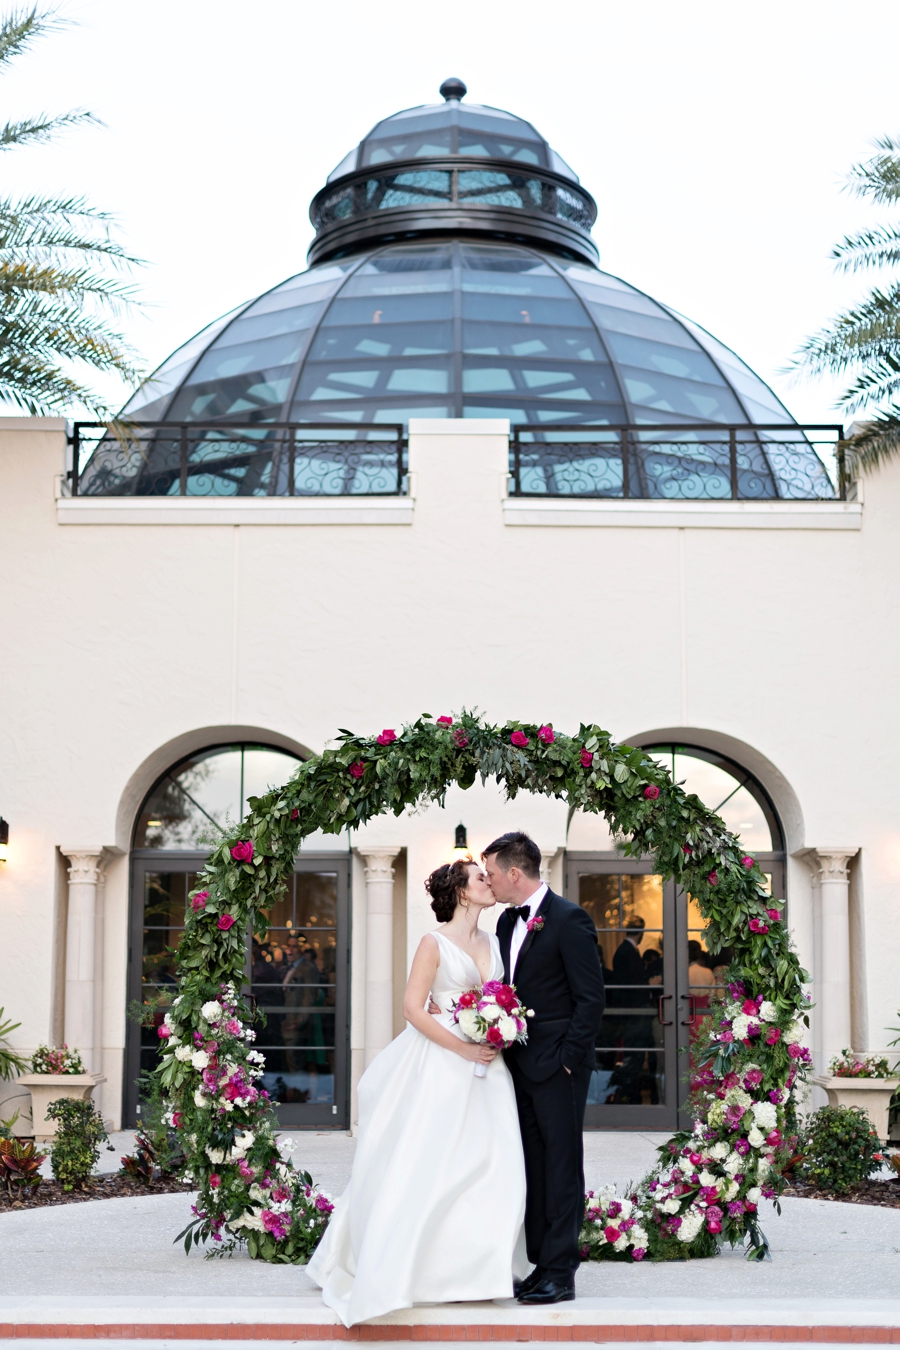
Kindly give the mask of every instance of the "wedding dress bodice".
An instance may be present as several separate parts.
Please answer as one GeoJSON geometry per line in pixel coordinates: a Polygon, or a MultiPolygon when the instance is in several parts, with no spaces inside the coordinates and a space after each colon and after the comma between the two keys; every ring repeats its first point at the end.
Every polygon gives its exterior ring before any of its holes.
{"type": "MultiPolygon", "coordinates": [[[[461,993],[472,988],[480,988],[484,982],[474,959],[443,934],[437,932],[433,935],[437,938],[440,950],[440,963],[432,984],[432,996],[444,1014],[450,1014],[461,993]]],[[[498,943],[494,935],[488,934],[491,946],[491,965],[489,978],[493,980],[502,979],[503,966],[498,943]]]]}

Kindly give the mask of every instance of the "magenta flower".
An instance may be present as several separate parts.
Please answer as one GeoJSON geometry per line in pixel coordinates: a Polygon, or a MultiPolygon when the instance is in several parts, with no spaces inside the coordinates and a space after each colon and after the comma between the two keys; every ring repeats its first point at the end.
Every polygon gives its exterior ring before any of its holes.
{"type": "Polygon", "coordinates": [[[714,869],[708,875],[707,879],[710,885],[715,886],[718,884],[718,878],[717,873],[714,869]]]}
{"type": "Polygon", "coordinates": [[[621,1231],[616,1227],[611,1225],[604,1228],[604,1235],[608,1243],[611,1245],[618,1241],[621,1236],[621,1231]]]}
{"type": "Polygon", "coordinates": [[[763,1074],[761,1070],[757,1069],[751,1069],[745,1075],[743,1081],[744,1088],[749,1091],[759,1086],[763,1080],[763,1074]]]}
{"type": "Polygon", "coordinates": [[[729,1203],[728,1208],[729,1216],[733,1218],[740,1218],[744,1212],[744,1205],[742,1201],[738,1200],[729,1203]]]}
{"type": "Polygon", "coordinates": [[[646,1249],[638,1247],[632,1249],[631,1255],[633,1260],[638,1261],[643,1260],[646,1254],[646,1249]]]}
{"type": "Polygon", "coordinates": [[[227,931],[232,927],[235,922],[235,920],[233,916],[229,914],[222,914],[217,921],[217,928],[221,931],[227,931]]]}
{"type": "Polygon", "coordinates": [[[452,733],[452,738],[455,745],[461,749],[466,747],[469,743],[469,739],[464,729],[460,727],[455,729],[452,733]]]}
{"type": "Polygon", "coordinates": [[[510,737],[511,744],[517,747],[523,748],[529,745],[529,738],[520,730],[514,730],[510,737]]]}
{"type": "Polygon", "coordinates": [[[749,1153],[750,1149],[750,1145],[747,1139],[741,1138],[734,1142],[734,1150],[741,1155],[745,1155],[749,1153]]]}
{"type": "Polygon", "coordinates": [[[452,726],[453,722],[452,717],[444,715],[437,718],[436,721],[437,725],[452,726]]]}
{"type": "Polygon", "coordinates": [[[225,1029],[229,1034],[237,1036],[241,1034],[241,1026],[237,1019],[229,1019],[225,1024],[225,1029]]]}
{"type": "Polygon", "coordinates": [[[754,918],[749,921],[749,927],[752,933],[764,934],[768,933],[769,929],[767,924],[756,918],[754,918]]]}
{"type": "Polygon", "coordinates": [[[168,1039],[172,1034],[171,1028],[164,1023],[158,1027],[158,1037],[164,1040],[168,1039]]]}
{"type": "Polygon", "coordinates": [[[752,999],[746,999],[742,1005],[741,1012],[748,1016],[756,1016],[758,1010],[758,1006],[756,1001],[752,999]]]}
{"type": "Polygon", "coordinates": [[[329,1214],[334,1210],[334,1205],[323,1194],[318,1194],[315,1199],[315,1208],[323,1213],[329,1214]]]}
{"type": "Polygon", "coordinates": [[[580,754],[580,762],[583,768],[587,768],[591,766],[593,762],[593,753],[582,747],[580,754]]]}
{"type": "Polygon", "coordinates": [[[251,1181],[255,1178],[256,1174],[255,1170],[249,1166],[245,1160],[242,1158],[239,1162],[238,1169],[241,1176],[245,1181],[251,1181]]]}
{"type": "Polygon", "coordinates": [[[299,809],[295,808],[291,810],[291,815],[290,817],[292,821],[296,821],[299,817],[299,809]]]}
{"type": "Polygon", "coordinates": [[[540,727],[537,734],[539,740],[546,744],[552,744],[555,740],[555,734],[551,725],[547,724],[540,727]]]}
{"type": "Polygon", "coordinates": [[[686,857],[691,856],[693,851],[691,845],[682,845],[682,852],[686,857]]]}
{"type": "Polygon", "coordinates": [[[377,744],[383,746],[389,745],[397,739],[395,729],[384,729],[381,734],[377,737],[377,744]]]}
{"type": "Polygon", "coordinates": [[[741,862],[744,867],[750,870],[754,865],[755,860],[751,856],[747,855],[747,856],[742,857],[741,862]]]}
{"type": "Polygon", "coordinates": [[[365,766],[364,762],[360,760],[350,764],[349,769],[350,774],[356,779],[360,779],[363,775],[365,770],[365,766]]]}
{"type": "Polygon", "coordinates": [[[175,1111],[172,1118],[173,1128],[178,1129],[182,1127],[184,1118],[182,1112],[175,1111]]]}
{"type": "Polygon", "coordinates": [[[772,922],[779,922],[781,917],[780,911],[776,908],[766,908],[766,914],[772,922]]]}
{"type": "Polygon", "coordinates": [[[209,896],[209,892],[204,890],[197,893],[191,900],[191,905],[192,909],[195,913],[205,907],[207,900],[209,896]]]}
{"type": "Polygon", "coordinates": [[[780,1040],[782,1034],[780,1029],[776,1027],[771,1027],[765,1039],[766,1044],[773,1046],[780,1040]]]}
{"type": "Polygon", "coordinates": [[[779,1105],[783,1099],[783,1092],[777,1089],[773,1089],[768,1092],[769,1100],[774,1104],[779,1105]]]}
{"type": "Polygon", "coordinates": [[[651,800],[656,800],[660,794],[660,790],[658,786],[654,784],[650,784],[645,787],[643,794],[646,799],[651,800]]]}
{"type": "Polygon", "coordinates": [[[221,1177],[216,1173],[212,1173],[208,1178],[210,1189],[217,1189],[221,1183],[221,1177]]]}
{"type": "Polygon", "coordinates": [[[252,841],[248,840],[244,841],[242,840],[231,848],[231,855],[234,860],[242,863],[251,861],[254,855],[254,847],[252,841]]]}

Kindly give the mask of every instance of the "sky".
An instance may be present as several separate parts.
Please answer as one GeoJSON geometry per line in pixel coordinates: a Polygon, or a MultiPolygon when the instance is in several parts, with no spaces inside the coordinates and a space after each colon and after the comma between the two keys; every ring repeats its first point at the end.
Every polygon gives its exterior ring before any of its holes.
{"type": "MultiPolygon", "coordinates": [[[[697,321],[737,352],[773,386],[799,421],[835,422],[836,383],[782,374],[799,342],[872,285],[873,277],[836,275],[829,250],[844,234],[883,217],[843,186],[851,164],[870,155],[874,137],[900,131],[897,85],[878,60],[900,46],[900,7],[895,0],[686,0],[576,1],[554,6],[529,0],[386,0],[325,5],[302,0],[62,0],[57,10],[71,25],[47,37],[2,74],[3,118],[89,107],[106,125],[74,129],[52,145],[4,154],[6,192],[79,194],[116,216],[118,240],[145,263],[134,275],[142,306],[123,317],[123,328],[148,371],[215,317],[303,269],[311,236],[308,203],[333,168],[377,120],[404,107],[439,101],[438,85],[451,74],[467,82],[470,99],[526,116],[573,167],[597,201],[600,265],[697,321]]],[[[129,391],[108,381],[99,386],[113,404],[129,391]]]]}

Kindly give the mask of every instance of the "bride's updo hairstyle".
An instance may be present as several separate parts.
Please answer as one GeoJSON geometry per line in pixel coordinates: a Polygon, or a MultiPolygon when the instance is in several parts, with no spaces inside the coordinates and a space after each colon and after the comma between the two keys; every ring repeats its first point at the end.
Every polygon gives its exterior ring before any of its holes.
{"type": "Polygon", "coordinates": [[[439,923],[445,923],[450,921],[469,883],[469,869],[473,864],[473,859],[457,859],[451,864],[445,864],[432,872],[425,882],[425,887],[431,898],[431,907],[439,923]]]}

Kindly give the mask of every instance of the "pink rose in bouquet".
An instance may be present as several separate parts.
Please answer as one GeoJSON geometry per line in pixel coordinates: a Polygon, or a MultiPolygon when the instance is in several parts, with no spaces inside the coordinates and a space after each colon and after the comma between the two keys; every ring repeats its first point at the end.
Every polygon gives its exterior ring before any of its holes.
{"type": "MultiPolygon", "coordinates": [[[[505,1050],[515,1043],[524,1043],[527,1038],[526,1018],[534,1014],[522,1005],[514,987],[499,981],[487,981],[480,990],[475,989],[463,992],[453,1007],[453,1019],[468,1040],[481,1044],[488,1044],[505,1050]]],[[[475,1076],[486,1077],[486,1065],[475,1064],[475,1076]]]]}

